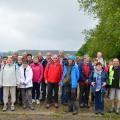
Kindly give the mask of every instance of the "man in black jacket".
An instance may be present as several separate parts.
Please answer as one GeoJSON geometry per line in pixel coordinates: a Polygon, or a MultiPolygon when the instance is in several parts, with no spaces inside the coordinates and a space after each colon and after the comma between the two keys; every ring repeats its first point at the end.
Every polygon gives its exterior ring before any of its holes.
{"type": "MultiPolygon", "coordinates": [[[[42,53],[40,52],[39,51],[38,55],[40,62],[43,66],[44,70],[45,70],[46,67],[49,62],[51,62],[52,58],[50,57],[52,57],[52,53],[50,52],[49,51],[46,55],[46,59],[44,59],[42,53]]],[[[46,97],[46,85],[44,77],[43,78],[41,82],[41,85],[42,97],[40,100],[41,101],[45,101],[46,97]]]]}

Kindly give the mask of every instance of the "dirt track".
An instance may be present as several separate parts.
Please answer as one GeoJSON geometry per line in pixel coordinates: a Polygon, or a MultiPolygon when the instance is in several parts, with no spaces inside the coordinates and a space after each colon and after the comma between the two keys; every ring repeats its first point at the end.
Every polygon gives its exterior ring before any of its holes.
{"type": "MultiPolygon", "coordinates": [[[[94,113],[93,107],[92,107],[88,109],[80,109],[79,114],[75,116],[72,115],[72,113],[66,113],[65,111],[66,107],[61,105],[59,109],[57,109],[53,107],[49,108],[51,109],[47,109],[46,110],[44,102],[39,105],[33,105],[35,106],[35,110],[34,111],[24,110],[23,111],[22,107],[17,105],[16,108],[17,109],[13,112],[9,111],[5,112],[2,112],[2,106],[0,106],[0,120],[120,120],[120,115],[113,114],[109,114],[107,113],[103,116],[98,115],[97,117],[94,113]]],[[[106,101],[106,112],[108,108],[107,106],[109,106],[108,103],[108,101],[106,101]]]]}

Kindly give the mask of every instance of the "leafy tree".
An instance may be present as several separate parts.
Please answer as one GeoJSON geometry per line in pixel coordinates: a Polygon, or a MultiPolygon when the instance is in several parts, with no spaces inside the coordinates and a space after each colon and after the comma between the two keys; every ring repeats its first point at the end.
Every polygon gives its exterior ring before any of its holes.
{"type": "Polygon", "coordinates": [[[83,46],[79,49],[78,54],[84,54],[84,49],[85,51],[85,52],[89,54],[93,57],[97,51],[99,51],[103,52],[104,56],[107,58],[119,57],[120,59],[120,0],[78,0],[81,9],[82,9],[89,14],[91,14],[95,17],[99,18],[99,23],[96,27],[95,29],[88,31],[86,35],[87,37],[85,38],[86,42],[83,46]]]}

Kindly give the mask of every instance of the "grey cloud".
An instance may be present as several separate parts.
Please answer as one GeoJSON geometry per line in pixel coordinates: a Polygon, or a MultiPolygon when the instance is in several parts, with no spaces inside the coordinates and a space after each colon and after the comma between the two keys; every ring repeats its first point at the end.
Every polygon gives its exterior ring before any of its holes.
{"type": "Polygon", "coordinates": [[[1,27],[0,30],[0,39],[3,40],[4,42],[1,41],[0,48],[0,50],[7,50],[12,49],[10,50],[25,49],[59,49],[72,50],[76,50],[82,45],[84,41],[84,37],[82,33],[81,33],[84,29],[88,29],[93,28],[97,24],[97,20],[92,19],[90,16],[84,15],[84,13],[81,9],[79,12],[79,7],[77,3],[77,0],[0,0],[0,9],[4,10],[0,13],[0,19],[2,16],[2,20],[0,20],[0,25],[2,25],[4,29],[4,32],[1,27]],[[7,45],[5,44],[6,42],[5,41],[9,41],[7,45]],[[4,22],[4,19],[8,19],[6,20],[4,22]]]}

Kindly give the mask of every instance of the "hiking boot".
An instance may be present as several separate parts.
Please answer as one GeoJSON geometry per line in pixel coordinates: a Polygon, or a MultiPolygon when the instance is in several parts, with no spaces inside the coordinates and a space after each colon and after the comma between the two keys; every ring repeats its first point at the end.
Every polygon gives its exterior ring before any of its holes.
{"type": "Polygon", "coordinates": [[[75,111],[74,110],[72,114],[74,115],[77,115],[78,113],[78,111],[76,110],[75,111]]]}
{"type": "Polygon", "coordinates": [[[45,98],[41,98],[40,101],[40,102],[44,102],[45,100],[45,98]]]}
{"type": "Polygon", "coordinates": [[[59,108],[59,107],[58,103],[55,103],[55,108],[59,108]]]}
{"type": "Polygon", "coordinates": [[[101,111],[100,114],[103,115],[105,114],[104,111],[101,111]]]}
{"type": "Polygon", "coordinates": [[[87,104],[85,104],[84,106],[85,108],[89,108],[91,107],[87,104]]]}
{"type": "Polygon", "coordinates": [[[80,108],[84,108],[84,105],[82,104],[80,104],[80,108]]]}
{"type": "Polygon", "coordinates": [[[119,115],[120,113],[120,111],[117,107],[116,112],[116,114],[119,115]]]}
{"type": "Polygon", "coordinates": [[[15,111],[15,106],[13,105],[11,105],[11,111],[15,111]]]}
{"type": "Polygon", "coordinates": [[[7,105],[4,105],[3,110],[4,112],[7,111],[7,105]]]}
{"type": "Polygon", "coordinates": [[[40,101],[38,100],[36,100],[36,104],[39,105],[40,103],[40,101]]]}
{"type": "Polygon", "coordinates": [[[50,108],[50,104],[46,104],[46,108],[49,109],[50,108]]]}
{"type": "Polygon", "coordinates": [[[110,113],[111,113],[115,112],[115,108],[113,108],[108,111],[110,113]]]}
{"type": "Polygon", "coordinates": [[[33,106],[30,106],[29,109],[31,110],[35,110],[33,106]]]}
{"type": "Polygon", "coordinates": [[[32,103],[35,103],[35,99],[32,99],[32,103]]]}
{"type": "Polygon", "coordinates": [[[23,109],[26,109],[27,108],[26,105],[23,105],[23,109]]]}
{"type": "Polygon", "coordinates": [[[97,109],[95,112],[96,115],[100,113],[99,112],[97,109]]]}

